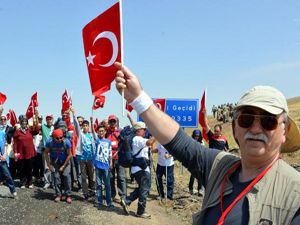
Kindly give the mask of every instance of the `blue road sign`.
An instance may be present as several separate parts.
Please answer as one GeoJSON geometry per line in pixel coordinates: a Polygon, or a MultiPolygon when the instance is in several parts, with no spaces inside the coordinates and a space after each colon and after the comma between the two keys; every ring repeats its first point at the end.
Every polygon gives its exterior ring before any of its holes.
{"type": "Polygon", "coordinates": [[[198,121],[199,103],[198,99],[168,99],[166,100],[166,104],[165,113],[167,114],[180,124],[181,127],[198,127],[198,121]]]}
{"type": "MultiPolygon", "coordinates": [[[[197,99],[166,99],[165,113],[167,114],[180,124],[181,127],[186,127],[194,128],[198,127],[198,120],[199,104],[199,100],[197,99]]],[[[142,121],[140,117],[138,117],[138,121],[142,121]]]]}

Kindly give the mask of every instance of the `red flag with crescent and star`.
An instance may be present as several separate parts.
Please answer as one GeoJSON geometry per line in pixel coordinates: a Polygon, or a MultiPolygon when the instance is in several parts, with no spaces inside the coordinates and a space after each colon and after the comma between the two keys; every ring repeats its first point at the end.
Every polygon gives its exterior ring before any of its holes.
{"type": "Polygon", "coordinates": [[[116,61],[121,62],[121,40],[120,3],[118,2],[111,7],[87,24],[83,29],[82,33],[83,35],[84,51],[88,70],[92,93],[95,96],[99,96],[104,93],[110,90],[111,84],[115,77],[117,70],[114,65],[116,61]]]}
{"type": "Polygon", "coordinates": [[[125,105],[126,111],[127,109],[130,113],[133,109],[133,107],[129,104],[128,103],[126,100],[126,107],[125,105]]]}
{"type": "Polygon", "coordinates": [[[28,119],[32,118],[35,113],[37,108],[39,104],[38,103],[37,96],[38,98],[37,93],[36,91],[32,96],[28,107],[26,113],[26,118],[28,119]]]}
{"type": "Polygon", "coordinates": [[[94,128],[95,132],[98,132],[98,128],[99,124],[97,117],[94,123],[94,128]]]}
{"type": "Polygon", "coordinates": [[[72,102],[71,96],[69,96],[69,94],[67,90],[65,89],[64,93],[62,95],[62,112],[64,112],[68,110],[69,110],[70,106],[71,108],[72,102]]]}
{"type": "Polygon", "coordinates": [[[207,130],[204,128],[206,127],[205,124],[205,114],[203,110],[206,109],[206,92],[205,90],[201,99],[201,104],[199,112],[199,122],[203,129],[202,130],[202,134],[203,138],[207,143],[209,140],[207,134],[207,130]]]}
{"type": "Polygon", "coordinates": [[[156,106],[162,111],[165,112],[165,108],[166,100],[164,99],[154,99],[153,101],[156,106]]]}
{"type": "Polygon", "coordinates": [[[18,121],[15,113],[14,110],[10,109],[9,110],[9,111],[7,115],[7,120],[9,120],[11,125],[14,127],[15,125],[16,123],[17,125],[18,121]]]}
{"type": "Polygon", "coordinates": [[[0,92],[0,105],[3,105],[5,102],[7,98],[6,95],[0,92]]]}
{"type": "Polygon", "coordinates": [[[105,96],[95,96],[93,105],[92,109],[95,110],[99,108],[103,108],[104,106],[105,100],[105,96]]]}

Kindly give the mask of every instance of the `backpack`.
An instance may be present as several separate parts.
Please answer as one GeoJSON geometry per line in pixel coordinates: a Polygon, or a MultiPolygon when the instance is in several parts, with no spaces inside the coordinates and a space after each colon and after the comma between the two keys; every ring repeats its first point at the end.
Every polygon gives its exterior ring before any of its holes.
{"type": "Polygon", "coordinates": [[[68,129],[66,122],[64,121],[60,118],[58,118],[56,122],[54,124],[54,130],[57,129],[61,129],[63,131],[64,137],[69,139],[71,138],[67,137],[68,129]]]}
{"type": "Polygon", "coordinates": [[[135,154],[133,154],[132,143],[133,138],[135,137],[135,133],[133,129],[129,126],[125,126],[124,129],[120,131],[120,134],[118,138],[119,141],[118,146],[118,161],[120,165],[126,168],[128,168],[132,166],[135,156],[136,156],[140,153],[142,149],[141,149],[135,154]]]}

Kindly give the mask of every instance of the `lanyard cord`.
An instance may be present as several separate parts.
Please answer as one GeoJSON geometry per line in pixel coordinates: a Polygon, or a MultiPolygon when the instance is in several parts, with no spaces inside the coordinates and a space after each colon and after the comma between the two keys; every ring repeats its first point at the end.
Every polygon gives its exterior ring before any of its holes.
{"type": "Polygon", "coordinates": [[[217,224],[218,225],[223,225],[224,223],[225,218],[236,204],[240,199],[244,197],[259,180],[270,170],[273,165],[279,158],[279,154],[277,154],[277,156],[275,158],[268,167],[261,172],[243,191],[239,194],[231,204],[227,207],[225,211],[223,209],[223,196],[225,184],[228,178],[229,174],[230,174],[239,166],[241,162],[240,161],[235,164],[226,174],[223,179],[221,188],[220,197],[220,205],[222,214],[217,224]]]}

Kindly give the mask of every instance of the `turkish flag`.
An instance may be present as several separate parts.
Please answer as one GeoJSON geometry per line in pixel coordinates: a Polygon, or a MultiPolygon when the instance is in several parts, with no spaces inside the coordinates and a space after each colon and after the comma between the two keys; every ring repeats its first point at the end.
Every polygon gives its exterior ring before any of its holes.
{"type": "Polygon", "coordinates": [[[37,96],[37,92],[35,92],[32,96],[28,107],[26,113],[26,118],[28,119],[32,118],[36,111],[36,107],[37,108],[39,104],[38,103],[37,96]]]}
{"type": "Polygon", "coordinates": [[[3,105],[5,102],[7,98],[6,95],[0,92],[0,105],[3,105]]]}
{"type": "Polygon", "coordinates": [[[97,117],[94,124],[94,128],[95,132],[98,132],[98,128],[99,124],[97,117]]]}
{"type": "Polygon", "coordinates": [[[16,115],[14,111],[10,109],[8,114],[10,115],[8,116],[7,114],[7,119],[9,120],[10,120],[10,124],[13,126],[15,126],[16,123],[17,125],[18,121],[16,115]],[[9,117],[9,119],[8,118],[9,117]]]}
{"type": "Polygon", "coordinates": [[[133,109],[133,107],[129,104],[128,103],[126,100],[126,107],[125,105],[126,111],[127,109],[130,113],[133,109]]]}
{"type": "Polygon", "coordinates": [[[92,109],[95,110],[99,108],[103,108],[104,106],[105,100],[105,96],[95,96],[93,105],[92,109]]]}
{"type": "Polygon", "coordinates": [[[165,112],[165,108],[166,100],[164,99],[154,99],[153,101],[156,106],[162,111],[165,112]]]}
{"type": "Polygon", "coordinates": [[[69,97],[68,91],[65,89],[64,93],[62,95],[62,112],[64,112],[68,110],[71,106],[72,104],[72,100],[70,95],[69,97]]]}
{"type": "Polygon", "coordinates": [[[105,92],[109,91],[111,84],[115,77],[117,70],[114,66],[115,61],[121,62],[121,34],[120,11],[120,5],[118,1],[117,3],[101,14],[90,22],[84,27],[82,32],[83,34],[84,51],[88,70],[92,93],[94,96],[98,96],[105,92]]]}
{"type": "Polygon", "coordinates": [[[203,110],[206,109],[206,91],[204,91],[201,101],[201,104],[199,112],[199,122],[203,129],[202,130],[202,135],[205,141],[208,142],[208,138],[206,129],[204,128],[206,127],[205,124],[205,112],[204,114],[203,110]]]}
{"type": "Polygon", "coordinates": [[[9,121],[11,117],[10,112],[8,112],[6,116],[7,120],[9,121]]]}

